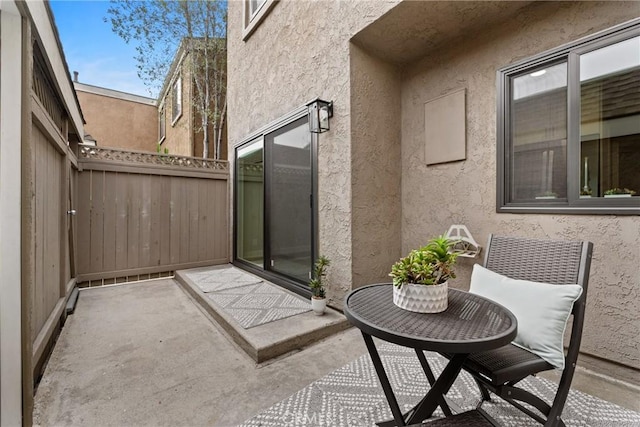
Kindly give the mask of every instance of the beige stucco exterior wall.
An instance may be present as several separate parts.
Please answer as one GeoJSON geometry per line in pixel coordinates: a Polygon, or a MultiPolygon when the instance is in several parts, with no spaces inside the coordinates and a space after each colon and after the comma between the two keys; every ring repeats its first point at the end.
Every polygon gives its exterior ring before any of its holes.
{"type": "MultiPolygon", "coordinates": [[[[506,65],[640,15],[637,2],[546,2],[514,5],[499,18],[485,7],[501,8],[501,4],[467,3],[462,17],[440,1],[433,6],[434,31],[428,32],[422,18],[412,26],[390,29],[387,13],[399,2],[341,1],[279,2],[246,41],[242,40],[242,2],[229,2],[228,58],[229,82],[229,157],[233,159],[233,147],[255,131],[316,97],[335,101],[330,131],[319,135],[318,161],[319,249],[333,261],[327,280],[333,305],[339,307],[346,290],[369,282],[384,280],[393,260],[410,249],[424,244],[428,238],[446,231],[451,224],[464,223],[482,245],[491,233],[547,238],[591,240],[595,245],[582,350],[588,354],[630,367],[637,378],[640,366],[640,301],[637,294],[640,281],[640,220],[639,216],[531,215],[496,214],[496,70],[506,65]],[[424,161],[424,102],[463,87],[467,92],[467,160],[427,167],[424,161]],[[369,46],[366,42],[381,34],[400,40],[413,31],[429,36],[407,48],[412,52],[384,55],[385,46],[369,46]],[[409,57],[422,42],[427,50],[418,62],[388,64],[389,57],[409,57]],[[458,20],[466,19],[467,32],[456,27],[458,20]],[[484,28],[489,19],[500,20],[484,28]],[[352,43],[358,33],[367,35],[352,43]],[[432,50],[438,42],[446,47],[432,50]],[[448,40],[445,30],[453,32],[448,40]]],[[[480,260],[460,259],[455,287],[467,288],[472,265],[480,260]]]]}
{"type": "Polygon", "coordinates": [[[101,95],[80,90],[76,90],[77,96],[81,106],[86,123],[84,127],[85,132],[90,134],[97,142],[98,146],[133,150],[155,152],[158,135],[158,126],[157,111],[155,105],[142,103],[101,95]]]}
{"type": "MultiPolygon", "coordinates": [[[[466,224],[476,239],[483,245],[490,233],[559,239],[588,240],[595,244],[591,271],[585,328],[581,350],[596,357],[613,360],[640,369],[640,301],[638,289],[640,284],[640,216],[578,215],[496,214],[496,71],[506,65],[636,17],[640,15],[640,2],[619,2],[558,4],[552,2],[544,4],[535,4],[521,10],[517,18],[462,39],[406,68],[402,89],[402,248],[403,252],[423,244],[432,235],[446,231],[451,223],[466,224]],[[458,162],[427,167],[424,162],[424,102],[460,88],[467,88],[467,160],[458,162]]],[[[461,259],[456,286],[467,288],[473,261],[461,259]]]]}
{"type": "Polygon", "coordinates": [[[333,261],[328,274],[328,296],[334,305],[340,305],[346,290],[351,288],[353,279],[353,238],[351,156],[351,142],[349,44],[351,36],[391,8],[398,1],[318,1],[278,2],[249,38],[243,42],[242,1],[229,2],[228,23],[228,118],[229,158],[233,157],[233,147],[254,131],[317,97],[334,101],[334,116],[331,120],[331,131],[319,135],[318,151],[319,251],[333,261]]]}
{"type": "Polygon", "coordinates": [[[400,186],[401,172],[400,91],[400,72],[398,68],[368,54],[353,43],[350,50],[351,96],[351,142],[352,232],[352,287],[389,280],[388,275],[391,266],[399,257],[401,245],[401,201],[400,186]]]}

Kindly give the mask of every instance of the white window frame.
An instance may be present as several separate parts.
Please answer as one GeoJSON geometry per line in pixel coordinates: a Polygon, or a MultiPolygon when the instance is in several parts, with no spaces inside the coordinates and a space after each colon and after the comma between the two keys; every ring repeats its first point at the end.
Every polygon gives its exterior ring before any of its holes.
{"type": "Polygon", "coordinates": [[[579,68],[577,64],[581,55],[636,36],[640,35],[640,18],[630,21],[503,68],[497,71],[498,92],[497,97],[497,185],[496,212],[501,213],[539,213],[640,215],[640,196],[627,199],[597,198],[583,199],[579,197],[579,180],[575,178],[580,176],[579,142],[580,136],[580,106],[579,68]],[[566,61],[568,65],[567,128],[567,198],[554,200],[539,200],[527,202],[512,202],[509,197],[511,176],[509,167],[511,142],[510,103],[511,95],[510,84],[512,79],[525,73],[559,62],[566,61]]]}
{"type": "Polygon", "coordinates": [[[166,107],[165,100],[163,100],[159,107],[158,122],[158,126],[159,138],[158,143],[161,144],[165,141],[166,137],[166,107]]]}
{"type": "Polygon", "coordinates": [[[179,120],[182,115],[182,77],[178,76],[171,86],[171,94],[172,120],[171,124],[173,127],[178,120],[179,120]]]}
{"type": "Polygon", "coordinates": [[[271,11],[279,0],[262,0],[255,10],[252,10],[251,5],[251,0],[243,0],[243,33],[242,37],[243,41],[246,41],[271,11]]]}

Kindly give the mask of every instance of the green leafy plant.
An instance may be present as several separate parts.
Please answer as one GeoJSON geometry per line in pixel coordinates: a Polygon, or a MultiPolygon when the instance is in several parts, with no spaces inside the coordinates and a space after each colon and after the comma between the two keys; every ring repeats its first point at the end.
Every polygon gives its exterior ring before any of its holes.
{"type": "Polygon", "coordinates": [[[636,193],[635,191],[627,188],[622,188],[624,189],[618,188],[611,188],[613,189],[606,190],[604,194],[607,195],[611,195],[626,194],[635,195],[636,193]]]}
{"type": "Polygon", "coordinates": [[[326,275],[326,269],[330,264],[330,260],[324,256],[320,256],[316,261],[314,265],[313,274],[313,278],[310,280],[309,285],[311,289],[313,297],[318,298],[326,298],[326,291],[324,287],[323,280],[326,275]]]}
{"type": "Polygon", "coordinates": [[[458,254],[449,251],[456,242],[444,236],[439,236],[430,240],[427,245],[421,248],[412,250],[406,257],[402,258],[392,266],[390,275],[393,279],[393,284],[399,288],[405,283],[409,283],[427,285],[436,285],[444,283],[450,278],[456,278],[453,268],[458,254]]]}

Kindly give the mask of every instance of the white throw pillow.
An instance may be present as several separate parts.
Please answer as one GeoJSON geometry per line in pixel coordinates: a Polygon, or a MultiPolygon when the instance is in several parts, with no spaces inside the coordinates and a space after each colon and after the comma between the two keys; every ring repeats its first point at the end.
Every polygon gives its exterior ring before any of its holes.
{"type": "Polygon", "coordinates": [[[489,270],[479,265],[474,265],[471,279],[470,292],[492,300],[504,306],[514,314],[517,320],[517,335],[513,343],[534,353],[557,368],[564,369],[563,338],[567,321],[570,315],[574,303],[580,296],[582,292],[582,287],[578,285],[559,285],[512,279],[489,270]]]}

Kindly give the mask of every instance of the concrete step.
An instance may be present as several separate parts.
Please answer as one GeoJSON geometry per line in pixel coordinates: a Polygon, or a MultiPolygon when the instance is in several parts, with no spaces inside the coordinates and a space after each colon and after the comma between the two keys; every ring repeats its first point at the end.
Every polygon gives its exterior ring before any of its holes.
{"type": "MultiPolygon", "coordinates": [[[[260,363],[304,347],[348,328],[350,324],[344,315],[337,311],[328,307],[324,315],[319,316],[309,311],[246,329],[223,308],[207,297],[201,286],[194,282],[192,273],[206,272],[221,267],[217,266],[176,271],[175,279],[182,287],[227,333],[254,361],[260,363]]],[[[283,288],[259,278],[266,284],[270,285],[297,297],[302,298],[283,288]]]]}

